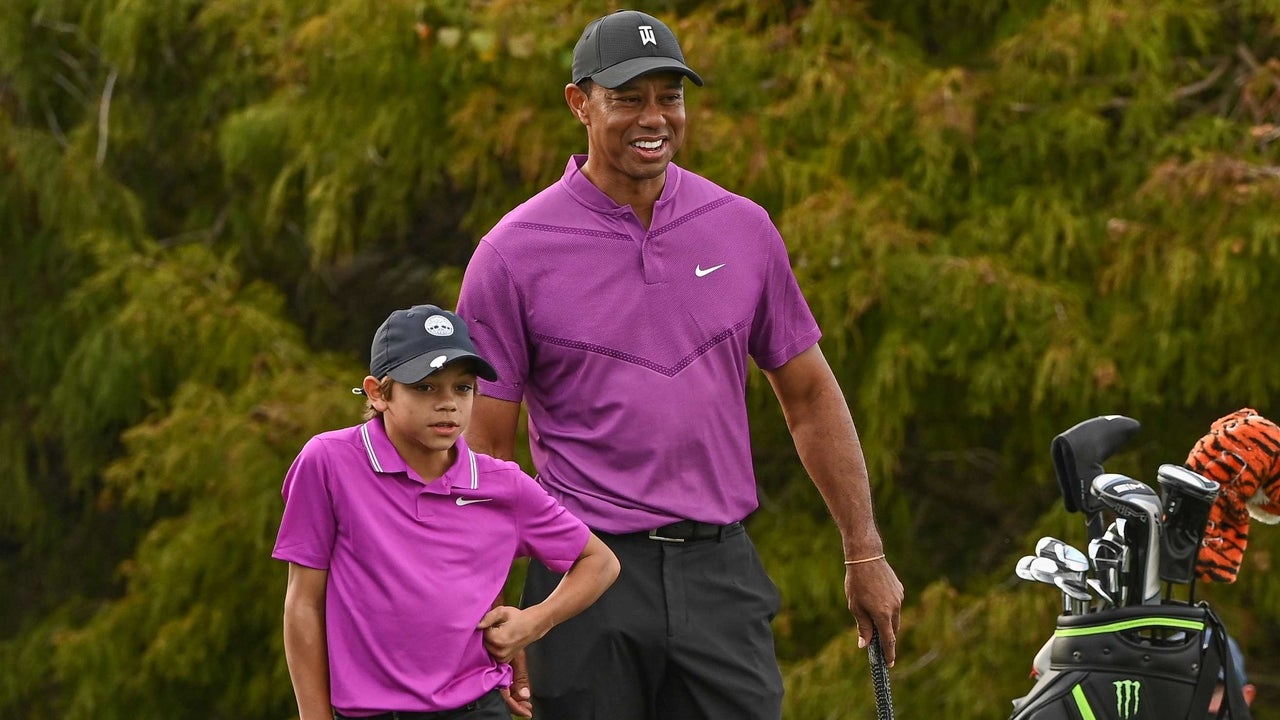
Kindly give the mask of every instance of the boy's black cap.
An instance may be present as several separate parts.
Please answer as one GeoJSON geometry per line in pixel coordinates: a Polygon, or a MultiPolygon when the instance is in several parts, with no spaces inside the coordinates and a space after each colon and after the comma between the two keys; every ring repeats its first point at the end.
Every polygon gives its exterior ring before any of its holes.
{"type": "Polygon", "coordinates": [[[379,379],[388,376],[401,383],[416,383],[448,363],[461,358],[470,358],[475,362],[478,377],[494,382],[498,376],[491,365],[478,355],[465,324],[457,315],[433,305],[418,305],[406,310],[397,310],[390,314],[376,332],[371,346],[370,375],[379,379]]]}
{"type": "Polygon", "coordinates": [[[575,46],[573,57],[572,80],[576,85],[587,79],[607,88],[615,88],[642,74],[658,71],[672,71],[686,75],[698,86],[704,85],[701,77],[685,64],[683,53],[674,35],[666,25],[652,16],[638,11],[621,10],[590,22],[575,46]]]}

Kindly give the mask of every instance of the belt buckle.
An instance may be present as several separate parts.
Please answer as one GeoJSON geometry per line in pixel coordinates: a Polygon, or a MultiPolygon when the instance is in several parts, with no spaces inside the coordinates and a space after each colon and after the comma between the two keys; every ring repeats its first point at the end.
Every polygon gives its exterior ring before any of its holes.
{"type": "Polygon", "coordinates": [[[682,543],[687,540],[683,538],[676,538],[666,537],[658,534],[659,529],[653,529],[648,532],[648,538],[655,541],[673,543],[682,543]]]}

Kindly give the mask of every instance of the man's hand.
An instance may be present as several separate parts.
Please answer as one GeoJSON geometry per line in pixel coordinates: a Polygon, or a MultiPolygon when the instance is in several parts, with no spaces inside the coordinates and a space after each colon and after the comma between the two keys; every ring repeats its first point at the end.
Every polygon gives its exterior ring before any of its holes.
{"type": "Polygon", "coordinates": [[[858,626],[859,648],[866,648],[871,642],[873,627],[878,630],[887,666],[893,667],[896,657],[896,639],[899,629],[901,608],[904,595],[903,587],[888,562],[882,558],[871,562],[846,565],[845,588],[849,609],[858,626]]]}
{"type": "Polygon", "coordinates": [[[510,712],[519,717],[532,718],[533,713],[526,656],[522,650],[517,652],[510,662],[513,672],[513,681],[510,687],[501,689],[501,693],[510,712]]]}

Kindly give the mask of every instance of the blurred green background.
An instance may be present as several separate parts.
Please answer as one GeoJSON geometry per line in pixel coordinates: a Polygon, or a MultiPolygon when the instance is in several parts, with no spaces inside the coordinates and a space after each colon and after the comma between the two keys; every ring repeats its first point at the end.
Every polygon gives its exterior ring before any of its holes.
{"type": "MultiPolygon", "coordinates": [[[[619,5],[492,0],[4,0],[0,17],[0,370],[12,387],[0,397],[0,718],[285,718],[295,714],[279,633],[285,566],[271,559],[284,470],[310,434],[358,422],[369,336],[389,310],[425,301],[451,307],[471,248],[502,214],[560,175],[568,153],[585,151],[584,133],[563,104],[572,48],[583,25],[619,5]]],[[[766,206],[784,234],[862,436],[889,558],[909,591],[893,685],[901,717],[1004,718],[1029,685],[1030,658],[1052,631],[1059,593],[1014,579],[1013,563],[1047,533],[1084,547],[1084,520],[1063,510],[1048,451],[1053,436],[1087,417],[1118,412],[1144,428],[1106,467],[1152,483],[1159,463],[1179,463],[1213,420],[1242,406],[1280,417],[1280,0],[656,0],[633,5],[669,21],[707,86],[688,89],[689,139],[676,162],[766,206]]],[[[874,716],[872,684],[843,602],[839,539],[801,468],[767,384],[757,373],[749,387],[762,507],[749,524],[786,601],[776,625],[790,720],[874,716]]],[[[1243,643],[1259,694],[1254,717],[1280,718],[1280,576],[1271,574],[1280,528],[1256,524],[1238,583],[1199,587],[1243,643]]]]}

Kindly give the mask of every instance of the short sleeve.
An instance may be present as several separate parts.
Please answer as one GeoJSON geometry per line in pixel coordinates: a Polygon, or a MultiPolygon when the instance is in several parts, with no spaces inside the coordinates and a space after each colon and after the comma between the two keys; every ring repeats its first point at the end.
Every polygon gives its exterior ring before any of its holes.
{"type": "Polygon", "coordinates": [[[817,343],[821,337],[821,332],[795,277],[783,239],[766,214],[763,219],[761,232],[767,257],[763,287],[754,318],[748,350],[758,366],[766,370],[776,369],[817,343]]]}
{"type": "Polygon", "coordinates": [[[529,341],[524,321],[525,309],[514,278],[501,255],[491,243],[485,240],[478,245],[465,271],[456,312],[467,324],[471,337],[479,352],[495,369],[499,378],[497,382],[479,381],[483,394],[512,402],[521,402],[529,369],[529,341]]]}
{"type": "Polygon", "coordinates": [[[272,553],[273,558],[317,569],[328,569],[336,535],[336,523],[329,483],[330,473],[323,442],[313,437],[304,447],[287,472],[282,490],[284,510],[275,546],[272,553]]]}
{"type": "Polygon", "coordinates": [[[520,492],[520,543],[517,550],[519,556],[536,558],[554,572],[566,572],[581,554],[586,545],[590,532],[584,523],[562,506],[531,478],[521,473],[520,492]]]}

